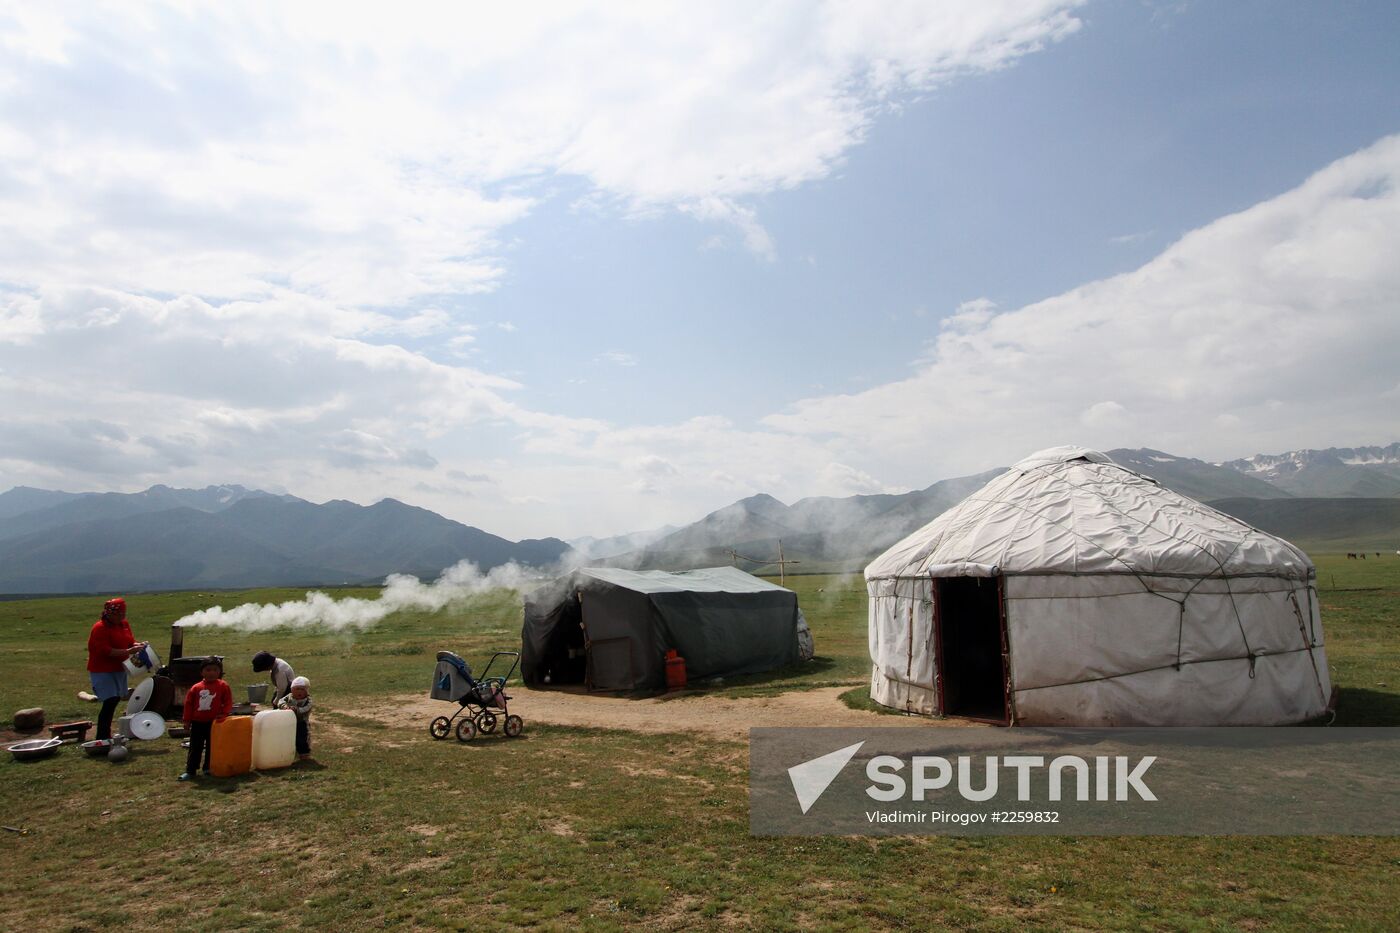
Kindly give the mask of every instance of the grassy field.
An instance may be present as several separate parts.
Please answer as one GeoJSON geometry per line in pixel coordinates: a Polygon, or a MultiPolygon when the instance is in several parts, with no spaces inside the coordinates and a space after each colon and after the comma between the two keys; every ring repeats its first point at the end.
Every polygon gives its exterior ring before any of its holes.
{"type": "MultiPolygon", "coordinates": [[[[253,679],[246,660],[262,646],[286,656],[313,679],[315,760],[284,771],[185,785],[173,781],[183,759],[175,741],[144,742],[123,766],[88,760],[72,748],[35,764],[0,763],[0,823],[26,832],[0,832],[0,928],[100,929],[115,925],[270,930],[296,924],[352,930],[402,925],[430,928],[665,929],[746,926],[767,929],[953,928],[1392,929],[1400,912],[1400,840],[1379,838],[1053,838],[761,839],[748,836],[745,746],[686,735],[654,735],[533,725],[526,697],[512,707],[525,716],[528,731],[517,741],[433,742],[423,729],[391,729],[352,712],[401,693],[425,694],[435,651],[447,647],[472,659],[519,641],[516,596],[501,591],[439,614],[402,613],[359,633],[187,631],[186,653],[224,653],[236,692],[253,679]]],[[[1338,724],[1400,725],[1400,558],[1362,561],[1318,558],[1329,659],[1342,694],[1338,724]]],[[[53,719],[95,715],[75,694],[86,686],[84,639],[101,599],[65,598],[0,603],[0,712],[41,704],[53,719]]],[[[735,696],[822,685],[860,685],[866,676],[865,598],[859,578],[801,577],[792,580],[815,632],[820,660],[803,669],[716,687],[735,696]]],[[[195,607],[299,598],[300,591],[257,591],[212,597],[189,594],[128,595],[135,632],[165,650],[169,623],[195,607]]]]}

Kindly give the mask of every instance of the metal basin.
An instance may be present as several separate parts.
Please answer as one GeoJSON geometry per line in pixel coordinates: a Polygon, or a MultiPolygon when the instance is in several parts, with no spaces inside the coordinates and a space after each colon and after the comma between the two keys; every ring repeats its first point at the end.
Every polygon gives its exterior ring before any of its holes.
{"type": "Polygon", "coordinates": [[[25,741],[7,746],[15,760],[33,760],[47,757],[55,752],[63,744],[61,740],[56,738],[25,741]]]}
{"type": "Polygon", "coordinates": [[[82,743],[82,747],[89,756],[96,757],[105,757],[108,753],[115,743],[111,740],[107,739],[100,739],[82,743]]]}

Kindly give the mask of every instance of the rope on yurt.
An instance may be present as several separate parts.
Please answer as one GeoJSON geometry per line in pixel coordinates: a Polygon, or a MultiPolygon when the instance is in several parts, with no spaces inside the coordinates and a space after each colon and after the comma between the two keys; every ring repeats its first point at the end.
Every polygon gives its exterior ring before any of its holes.
{"type": "Polygon", "coordinates": [[[1184,597],[1179,603],[1178,626],[1178,633],[1176,655],[1175,670],[1180,671],[1181,667],[1182,643],[1184,626],[1185,606],[1186,601],[1184,597]]]}
{"type": "MultiPolygon", "coordinates": [[[[912,677],[912,662],[914,631],[914,590],[911,585],[911,590],[908,600],[909,607],[908,611],[907,654],[906,677],[912,677]]],[[[896,580],[896,607],[898,604],[898,580],[896,580]]]]}
{"type": "MultiPolygon", "coordinates": [[[[1249,642],[1238,607],[1230,585],[1229,576],[1221,559],[1217,557],[1208,549],[1196,542],[1157,527],[1120,509],[1107,499],[1099,496],[1103,505],[1127,519],[1168,538],[1195,548],[1215,563],[1224,583],[1249,662],[1249,676],[1252,680],[1256,675],[1255,663],[1256,655],[1249,642]]],[[[1101,546],[1096,545],[1102,551],[1128,568],[1139,581],[1147,592],[1170,599],[1172,598],[1156,592],[1139,575],[1136,569],[1101,546]]],[[[1071,482],[1043,467],[1034,467],[1032,471],[1043,472],[1047,477],[1057,480],[1070,488],[1086,492],[1090,492],[1087,486],[1071,482]]],[[[1245,543],[1245,536],[1241,536],[1235,545],[1225,557],[1227,561],[1245,543]]],[[[1185,599],[1190,595],[1190,590],[1180,601],[1183,622],[1185,599]]],[[[1199,509],[1191,509],[1188,501],[1181,497],[1185,506],[1191,511],[1202,514],[1199,509]]],[[[1180,640],[1178,650],[1177,669],[1180,664],[1180,640]]],[[[1066,464],[1060,464],[1063,470],[1068,468],[1066,464]]],[[[1071,533],[1078,534],[1071,528],[1071,533]]],[[[1160,484],[1153,484],[1161,488],[1160,484]]]]}
{"type": "MultiPolygon", "coordinates": [[[[1018,692],[1025,692],[1099,682],[1159,671],[1177,669],[1175,664],[1166,664],[1119,673],[1109,674],[1053,683],[1018,687],[1018,692]]],[[[1182,662],[1182,667],[1197,664],[1205,664],[1241,660],[1251,661],[1258,657],[1270,657],[1296,653],[1309,650],[1305,648],[1298,648],[1279,651],[1267,651],[1252,655],[1239,655],[1214,658],[1205,658],[1182,662]]]]}
{"type": "Polygon", "coordinates": [[[1288,597],[1292,604],[1299,623],[1300,631],[1303,641],[1306,646],[1320,695],[1325,706],[1328,703],[1328,698],[1322,685],[1315,655],[1313,650],[1316,646],[1309,635],[1296,594],[1296,588],[1289,590],[1288,597]]]}
{"type": "MultiPolygon", "coordinates": [[[[1249,676],[1252,680],[1256,675],[1256,654],[1249,643],[1238,607],[1233,594],[1228,576],[1222,576],[1225,587],[1230,600],[1230,604],[1238,626],[1245,649],[1249,657],[1249,676]]],[[[1222,575],[1226,574],[1223,563],[1217,560],[1222,575]]],[[[1243,538],[1236,548],[1243,543],[1243,538]]]]}

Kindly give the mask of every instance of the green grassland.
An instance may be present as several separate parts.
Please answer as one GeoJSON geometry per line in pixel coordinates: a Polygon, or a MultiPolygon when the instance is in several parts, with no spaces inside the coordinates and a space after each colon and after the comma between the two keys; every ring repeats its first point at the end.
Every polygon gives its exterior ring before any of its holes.
{"type": "MultiPolygon", "coordinates": [[[[751,838],[747,828],[746,747],[692,735],[651,735],[531,724],[527,693],[511,707],[528,721],[521,740],[485,737],[469,745],[431,741],[424,729],[395,729],[354,712],[401,693],[426,694],[435,650],[450,648],[478,663],[493,648],[518,645],[519,611],[516,594],[496,591],[437,614],[403,612],[364,632],[276,631],[253,636],[206,628],[187,631],[186,652],[226,654],[235,690],[253,679],[246,659],[263,646],[293,660],[313,680],[315,760],[281,771],[186,785],[173,781],[183,759],[174,740],[141,743],[125,765],[85,759],[75,748],[29,765],[0,760],[0,822],[26,833],[0,832],[0,929],[99,929],[118,926],[271,930],[296,925],[353,930],[390,926],[471,929],[915,928],[1392,929],[1400,912],[1400,840],[1383,838],[751,838]]],[[[1330,665],[1342,693],[1338,725],[1400,725],[1400,557],[1362,562],[1324,555],[1317,559],[1330,665]]],[[[75,695],[86,687],[84,639],[101,599],[71,598],[0,602],[0,712],[41,704],[53,719],[94,715],[75,695]]],[[[790,577],[814,631],[820,659],[804,668],[712,687],[733,696],[841,684],[858,694],[867,672],[864,592],[859,577],[790,577]]],[[[170,622],[197,607],[300,598],[300,590],[128,595],[135,632],[164,651],[170,622]]]]}

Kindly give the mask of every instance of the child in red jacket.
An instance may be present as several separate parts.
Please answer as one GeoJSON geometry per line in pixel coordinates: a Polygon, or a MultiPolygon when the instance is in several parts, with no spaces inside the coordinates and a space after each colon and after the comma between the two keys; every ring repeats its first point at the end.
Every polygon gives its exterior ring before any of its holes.
{"type": "Polygon", "coordinates": [[[209,775],[212,724],[227,717],[231,712],[233,705],[231,687],[222,679],[223,667],[219,661],[211,659],[202,666],[203,680],[188,689],[186,694],[182,718],[191,735],[185,771],[179,776],[179,780],[186,781],[194,778],[202,756],[204,774],[209,775]]]}

